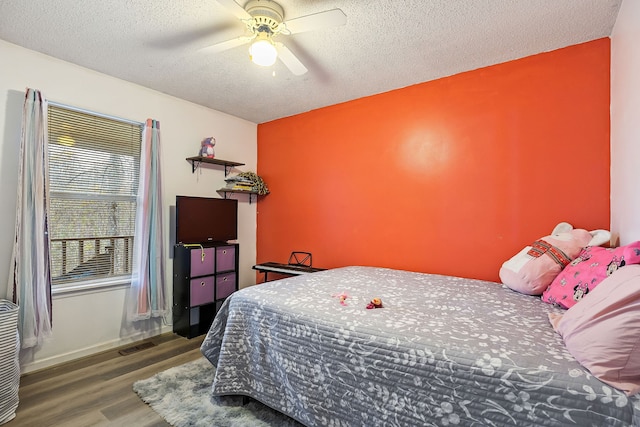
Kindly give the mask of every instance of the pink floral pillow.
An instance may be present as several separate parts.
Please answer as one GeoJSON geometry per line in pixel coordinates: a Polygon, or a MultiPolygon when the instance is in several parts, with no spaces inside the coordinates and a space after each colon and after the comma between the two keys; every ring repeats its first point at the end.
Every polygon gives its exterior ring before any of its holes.
{"type": "Polygon", "coordinates": [[[542,294],[542,300],[548,303],[557,305],[563,308],[570,308],[596,287],[599,283],[618,269],[626,265],[640,264],[640,240],[628,245],[615,248],[606,248],[594,246],[585,247],[580,253],[577,258],[567,265],[542,294]]]}

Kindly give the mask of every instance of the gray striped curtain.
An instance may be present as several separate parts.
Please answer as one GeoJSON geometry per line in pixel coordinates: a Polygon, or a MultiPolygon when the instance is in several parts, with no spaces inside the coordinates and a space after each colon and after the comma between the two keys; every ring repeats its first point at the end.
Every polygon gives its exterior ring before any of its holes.
{"type": "Polygon", "coordinates": [[[51,286],[47,213],[48,209],[48,150],[45,130],[46,112],[46,102],[39,90],[27,89],[24,103],[19,165],[19,173],[16,210],[15,237],[11,263],[8,297],[19,306],[19,317],[18,326],[23,348],[35,347],[51,336],[51,286]]]}

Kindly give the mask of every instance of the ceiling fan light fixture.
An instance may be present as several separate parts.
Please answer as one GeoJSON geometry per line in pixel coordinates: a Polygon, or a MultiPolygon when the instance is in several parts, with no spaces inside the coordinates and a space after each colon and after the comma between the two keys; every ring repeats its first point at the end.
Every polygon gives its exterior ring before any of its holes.
{"type": "Polygon", "coordinates": [[[263,66],[270,66],[274,64],[277,58],[277,51],[275,47],[271,41],[267,38],[260,38],[250,45],[249,53],[251,61],[258,65],[263,66]]]}

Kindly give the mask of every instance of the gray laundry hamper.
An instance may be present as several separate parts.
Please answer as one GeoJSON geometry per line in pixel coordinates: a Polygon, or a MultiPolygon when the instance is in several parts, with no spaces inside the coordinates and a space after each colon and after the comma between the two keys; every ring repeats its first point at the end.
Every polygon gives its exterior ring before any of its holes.
{"type": "Polygon", "coordinates": [[[18,306],[9,301],[0,299],[0,425],[12,420],[15,416],[15,412],[18,406],[18,393],[20,376],[19,357],[19,350],[20,346],[17,326],[18,320],[18,306]]]}

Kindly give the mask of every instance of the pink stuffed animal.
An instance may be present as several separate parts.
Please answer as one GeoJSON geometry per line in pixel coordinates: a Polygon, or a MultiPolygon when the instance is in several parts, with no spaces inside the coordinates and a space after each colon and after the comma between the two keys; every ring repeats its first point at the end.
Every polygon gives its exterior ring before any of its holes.
{"type": "Polygon", "coordinates": [[[603,230],[588,231],[581,229],[574,229],[572,225],[564,222],[557,225],[550,236],[543,237],[521,251],[503,264],[499,272],[500,279],[506,286],[518,292],[529,295],[541,295],[553,280],[564,268],[568,264],[579,255],[583,247],[590,246],[599,246],[610,241],[611,235],[609,231],[603,230]]]}
{"type": "Polygon", "coordinates": [[[214,137],[209,137],[202,140],[201,144],[201,148],[199,154],[200,156],[210,158],[214,158],[215,154],[214,147],[216,143],[216,141],[214,137]]]}

